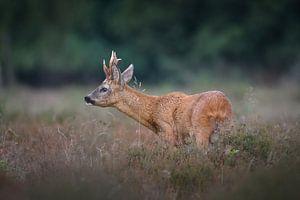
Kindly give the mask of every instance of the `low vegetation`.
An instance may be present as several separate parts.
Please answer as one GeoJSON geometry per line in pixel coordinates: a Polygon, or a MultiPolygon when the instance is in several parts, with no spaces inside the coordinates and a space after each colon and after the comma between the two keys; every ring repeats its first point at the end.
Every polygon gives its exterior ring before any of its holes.
{"type": "Polygon", "coordinates": [[[164,143],[154,134],[121,114],[110,109],[98,109],[84,106],[82,98],[87,90],[78,88],[65,88],[57,90],[33,90],[24,88],[6,91],[6,96],[2,95],[0,102],[0,196],[6,199],[299,199],[300,195],[298,188],[300,183],[299,168],[300,161],[299,108],[297,104],[299,100],[294,98],[295,95],[286,96],[286,103],[285,112],[273,105],[278,105],[272,89],[255,88],[251,95],[251,100],[244,99],[249,96],[249,89],[243,89],[236,91],[228,89],[228,93],[233,94],[233,104],[237,105],[235,125],[232,130],[215,134],[213,144],[204,150],[198,149],[191,139],[190,144],[176,148],[164,143]],[[264,94],[268,94],[268,98],[263,100],[264,94]],[[271,102],[267,108],[265,102],[271,102]],[[268,114],[263,110],[272,110],[268,114]],[[250,108],[249,101],[254,102],[250,108]]]}

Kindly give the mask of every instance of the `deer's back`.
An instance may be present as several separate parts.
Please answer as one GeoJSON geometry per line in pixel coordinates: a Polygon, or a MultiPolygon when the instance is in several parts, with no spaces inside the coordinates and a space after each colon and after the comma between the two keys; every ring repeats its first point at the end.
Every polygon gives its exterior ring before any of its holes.
{"type": "Polygon", "coordinates": [[[179,107],[181,106],[184,101],[184,100],[188,95],[185,94],[180,92],[173,92],[166,95],[158,97],[158,98],[155,103],[155,109],[153,113],[153,118],[158,121],[173,122],[174,111],[179,107]]]}

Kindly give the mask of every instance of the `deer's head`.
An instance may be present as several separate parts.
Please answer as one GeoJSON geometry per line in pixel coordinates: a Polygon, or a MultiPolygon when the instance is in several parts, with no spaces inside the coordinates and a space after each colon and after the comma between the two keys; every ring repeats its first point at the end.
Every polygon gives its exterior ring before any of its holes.
{"type": "Polygon", "coordinates": [[[115,52],[113,50],[112,53],[110,60],[108,68],[105,63],[105,60],[103,60],[103,69],[106,76],[106,79],[102,82],[100,86],[96,88],[93,92],[84,97],[85,102],[89,105],[93,105],[103,107],[111,106],[117,103],[122,97],[122,91],[123,91],[126,84],[132,79],[134,67],[132,64],[122,73],[121,72],[117,65],[118,63],[121,59],[118,59],[115,52]]]}

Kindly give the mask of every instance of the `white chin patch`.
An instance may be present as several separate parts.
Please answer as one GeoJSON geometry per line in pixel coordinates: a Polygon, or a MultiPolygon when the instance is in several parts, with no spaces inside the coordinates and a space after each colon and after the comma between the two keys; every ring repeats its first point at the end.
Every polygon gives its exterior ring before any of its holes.
{"type": "Polygon", "coordinates": [[[94,105],[90,103],[86,103],[86,105],[90,106],[94,105]]]}

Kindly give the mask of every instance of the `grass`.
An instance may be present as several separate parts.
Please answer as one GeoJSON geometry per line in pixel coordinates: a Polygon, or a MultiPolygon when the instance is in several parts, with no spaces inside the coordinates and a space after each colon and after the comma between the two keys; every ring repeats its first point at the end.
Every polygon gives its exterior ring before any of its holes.
{"type": "Polygon", "coordinates": [[[165,144],[150,131],[112,109],[102,109],[84,106],[82,98],[89,91],[85,88],[71,87],[58,89],[36,90],[21,87],[6,91],[0,97],[0,196],[6,199],[299,199],[300,194],[297,187],[300,183],[299,165],[300,159],[299,95],[296,89],[286,90],[282,84],[274,88],[241,86],[237,87],[233,84],[221,86],[231,99],[236,112],[235,127],[230,131],[218,133],[215,142],[207,149],[197,149],[193,143],[176,148],[165,144]]]}

